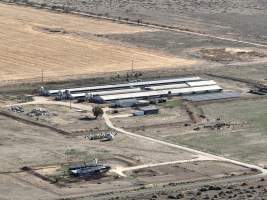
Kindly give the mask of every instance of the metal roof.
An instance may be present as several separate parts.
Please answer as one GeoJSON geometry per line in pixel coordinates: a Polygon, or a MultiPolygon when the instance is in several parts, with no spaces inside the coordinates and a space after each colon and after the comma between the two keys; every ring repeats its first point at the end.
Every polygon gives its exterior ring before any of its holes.
{"type": "Polygon", "coordinates": [[[90,87],[72,88],[56,90],[49,90],[48,93],[51,94],[56,94],[61,91],[62,92],[66,92],[64,91],[68,90],[72,93],[74,92],[91,91],[105,89],[119,88],[128,87],[141,86],[152,85],[163,84],[172,83],[176,83],[190,81],[194,81],[201,80],[201,78],[199,77],[186,77],[184,78],[168,79],[149,81],[145,81],[129,83],[116,84],[108,85],[96,86],[90,87]]]}
{"type": "Polygon", "coordinates": [[[48,93],[51,94],[56,94],[61,91],[61,92],[65,92],[67,90],[71,92],[71,93],[76,92],[88,91],[92,91],[104,89],[108,89],[119,88],[129,87],[129,84],[127,83],[123,84],[111,85],[95,86],[89,87],[76,88],[72,88],[56,90],[49,90],[48,93]]]}
{"type": "Polygon", "coordinates": [[[128,89],[114,90],[102,91],[96,92],[80,93],[71,94],[72,99],[73,98],[77,98],[86,97],[87,94],[92,94],[93,96],[98,95],[104,95],[119,94],[128,93],[137,92],[141,91],[141,88],[132,88],[128,89]]]}
{"type": "Polygon", "coordinates": [[[174,89],[183,88],[194,87],[201,86],[216,85],[216,82],[212,80],[207,81],[203,80],[199,80],[201,81],[186,81],[185,83],[177,84],[161,85],[146,87],[149,89],[153,90],[157,90],[174,89]]]}
{"type": "Polygon", "coordinates": [[[138,109],[145,112],[146,111],[156,110],[158,110],[160,109],[155,106],[147,106],[145,107],[141,107],[138,109]]]}
{"type": "Polygon", "coordinates": [[[96,98],[103,100],[101,101],[110,101],[120,99],[139,98],[146,97],[159,96],[164,95],[168,95],[170,91],[172,95],[183,95],[195,93],[208,92],[218,91],[222,90],[222,88],[216,85],[211,85],[213,86],[194,87],[188,88],[174,89],[166,90],[148,91],[133,93],[118,94],[112,95],[100,96],[96,98]]]}
{"type": "Polygon", "coordinates": [[[187,88],[175,89],[171,90],[171,93],[175,95],[184,95],[194,93],[210,92],[222,90],[222,88],[217,85],[211,85],[211,86],[195,87],[187,88]]]}
{"type": "Polygon", "coordinates": [[[212,80],[208,80],[210,81],[201,81],[191,82],[187,82],[187,83],[190,87],[203,86],[212,85],[216,85],[216,82],[212,80]]]}
{"type": "Polygon", "coordinates": [[[200,101],[217,100],[221,99],[236,98],[240,97],[240,93],[236,92],[222,92],[220,93],[203,94],[197,95],[187,96],[186,95],[183,99],[196,102],[200,101]]]}
{"type": "Polygon", "coordinates": [[[153,90],[161,90],[168,89],[183,88],[188,87],[188,85],[184,83],[180,83],[182,84],[176,84],[162,85],[153,86],[147,87],[148,89],[153,90]]]}

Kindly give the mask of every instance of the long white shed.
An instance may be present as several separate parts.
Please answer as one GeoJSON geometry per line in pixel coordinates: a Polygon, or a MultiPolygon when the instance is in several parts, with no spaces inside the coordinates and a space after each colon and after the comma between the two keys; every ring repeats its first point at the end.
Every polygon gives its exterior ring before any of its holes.
{"type": "Polygon", "coordinates": [[[94,101],[98,102],[99,103],[105,103],[103,102],[118,100],[123,99],[142,98],[155,97],[159,96],[163,96],[172,95],[172,96],[179,95],[185,95],[197,93],[198,93],[218,92],[222,90],[222,88],[216,85],[210,85],[212,86],[194,87],[184,88],[176,89],[164,90],[148,91],[133,93],[117,94],[109,95],[97,96],[93,97],[94,101]]]}
{"type": "Polygon", "coordinates": [[[204,80],[202,81],[188,82],[186,82],[188,86],[189,85],[190,87],[205,86],[211,85],[215,85],[218,84],[214,81],[212,80],[204,81],[204,80]]]}
{"type": "Polygon", "coordinates": [[[109,85],[104,85],[88,87],[73,88],[69,88],[56,90],[48,90],[48,95],[56,95],[60,92],[70,91],[69,92],[69,93],[82,92],[90,91],[103,90],[121,88],[127,88],[139,86],[143,86],[156,85],[174,83],[179,83],[192,81],[196,81],[203,80],[199,77],[187,77],[183,78],[167,79],[160,80],[146,81],[144,81],[129,83],[115,84],[109,85]]]}
{"type": "Polygon", "coordinates": [[[141,90],[141,88],[132,88],[128,89],[114,90],[100,91],[85,93],[79,93],[71,94],[70,97],[71,99],[80,98],[86,97],[87,94],[90,95],[94,96],[99,95],[104,95],[121,94],[127,93],[140,92],[141,90]]]}

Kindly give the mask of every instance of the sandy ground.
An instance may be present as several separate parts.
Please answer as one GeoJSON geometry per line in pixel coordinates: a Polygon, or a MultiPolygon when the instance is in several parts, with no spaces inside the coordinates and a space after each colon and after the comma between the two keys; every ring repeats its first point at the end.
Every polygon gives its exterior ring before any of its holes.
{"type": "MultiPolygon", "coordinates": [[[[29,126],[1,116],[0,121],[0,126],[4,131],[2,133],[0,149],[2,153],[0,157],[2,161],[0,165],[0,199],[23,199],[27,200],[32,199],[57,199],[66,197],[75,197],[92,195],[99,193],[110,191],[114,192],[125,188],[138,186],[142,188],[142,184],[159,183],[173,181],[183,181],[199,179],[213,178],[213,174],[224,176],[234,171],[240,173],[244,172],[242,167],[235,166],[232,168],[226,169],[224,165],[218,164],[215,168],[212,164],[212,170],[206,170],[208,173],[202,171],[209,168],[209,164],[187,163],[178,164],[168,167],[173,170],[169,172],[164,166],[151,169],[152,176],[149,170],[147,174],[145,171],[126,178],[113,179],[108,177],[101,180],[91,181],[82,181],[77,183],[69,184],[69,187],[58,187],[45,181],[34,175],[26,172],[18,172],[22,166],[27,166],[39,168],[38,173],[49,175],[54,172],[54,168],[57,164],[87,158],[93,155],[109,158],[120,155],[141,164],[164,162],[187,159],[193,159],[195,155],[182,151],[151,142],[140,140],[122,135],[117,136],[116,140],[109,143],[92,142],[84,140],[83,138],[68,138],[58,134],[53,133],[46,129],[29,126]],[[72,150],[73,154],[66,153],[72,150]],[[154,170],[157,176],[153,176],[154,170]],[[41,168],[48,165],[48,168],[41,168]]],[[[114,167],[121,163],[112,161],[111,163],[114,167]]]]}
{"type": "Polygon", "coordinates": [[[3,81],[38,78],[40,81],[41,74],[41,70],[44,70],[44,75],[46,80],[56,77],[67,76],[72,77],[76,75],[87,74],[101,73],[118,71],[131,70],[132,60],[134,58],[134,69],[149,69],[167,67],[191,66],[195,61],[173,57],[161,54],[135,48],[126,47],[105,41],[87,39],[95,34],[124,32],[122,33],[132,33],[145,31],[149,31],[139,27],[117,24],[84,18],[63,14],[58,14],[27,8],[16,7],[14,6],[0,5],[0,36],[1,40],[0,51],[1,68],[0,79],[3,81]],[[90,35],[86,38],[79,35],[90,35]],[[55,30],[60,31],[50,33],[55,30]]]}
{"type": "MultiPolygon", "coordinates": [[[[0,126],[3,130],[0,140],[1,160],[5,161],[0,164],[0,199],[56,199],[59,197],[76,197],[92,195],[100,192],[107,191],[115,192],[123,189],[132,188],[136,186],[143,187],[147,184],[160,184],[164,183],[202,180],[228,176],[232,173],[239,175],[246,173],[251,173],[249,169],[218,162],[208,161],[200,155],[167,146],[156,142],[130,136],[119,133],[113,141],[104,143],[100,141],[89,141],[82,136],[76,137],[72,137],[54,133],[45,128],[35,127],[1,116],[0,117],[0,126]],[[80,162],[91,159],[96,156],[107,164],[110,164],[115,171],[127,172],[128,177],[114,178],[109,175],[99,180],[75,182],[76,183],[67,183],[66,187],[59,187],[44,180],[34,174],[20,171],[22,167],[27,166],[31,167],[38,173],[47,176],[53,176],[62,164],[80,162]],[[22,193],[25,198],[19,198],[22,193]]],[[[75,116],[75,113],[58,107],[58,112],[63,112],[75,116]]],[[[80,124],[73,124],[74,128],[80,128],[80,124]]]]}

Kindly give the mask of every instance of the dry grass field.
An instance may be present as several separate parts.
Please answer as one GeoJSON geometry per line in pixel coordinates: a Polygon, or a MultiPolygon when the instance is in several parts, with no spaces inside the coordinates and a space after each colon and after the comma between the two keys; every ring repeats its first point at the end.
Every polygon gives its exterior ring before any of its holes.
{"type": "Polygon", "coordinates": [[[132,26],[97,20],[65,14],[59,14],[30,8],[13,6],[0,4],[0,36],[1,40],[0,47],[0,70],[1,68],[0,79],[2,82],[32,79],[40,79],[41,74],[41,70],[44,70],[46,80],[51,80],[55,77],[62,78],[72,76],[86,75],[118,71],[131,70],[132,58],[135,62],[134,69],[149,69],[166,67],[186,67],[196,63],[196,61],[179,58],[148,50],[142,49],[134,48],[96,37],[98,34],[110,34],[125,33],[129,34],[138,32],[153,31],[145,28],[132,26]]]}
{"type": "Polygon", "coordinates": [[[260,45],[266,43],[267,28],[264,11],[267,5],[259,0],[239,0],[227,2],[223,0],[203,0],[199,1],[187,0],[138,0],[134,1],[118,0],[100,0],[94,1],[74,0],[5,0],[0,0],[0,180],[0,200],[24,200],[92,199],[96,200],[109,199],[131,200],[138,199],[184,199],[235,199],[266,199],[267,195],[267,101],[266,97],[253,94],[249,91],[256,88],[256,82],[267,83],[267,49],[260,45]],[[168,97],[166,102],[155,105],[159,110],[158,115],[131,116],[138,108],[113,108],[106,104],[99,105],[104,111],[103,116],[93,120],[92,109],[97,103],[77,101],[53,101],[54,97],[39,97],[35,95],[44,71],[45,88],[52,89],[80,87],[102,84],[115,84],[131,79],[154,80],[161,78],[188,76],[193,74],[207,80],[214,80],[225,91],[240,92],[240,98],[215,101],[197,102],[189,102],[180,97],[168,97]],[[97,157],[100,164],[111,166],[111,170],[103,174],[90,174],[86,177],[75,177],[71,175],[69,167],[90,162],[97,157]],[[123,19],[123,22],[63,13],[69,8],[77,12],[101,14],[112,19],[123,19]],[[115,132],[112,140],[91,138],[111,132],[115,132]],[[138,26],[123,23],[127,20],[140,21],[138,26]],[[154,23],[159,26],[142,26],[142,23],[154,23]],[[160,25],[176,27],[177,29],[163,29],[160,25]],[[133,59],[135,73],[130,75],[132,67],[133,59]]]}

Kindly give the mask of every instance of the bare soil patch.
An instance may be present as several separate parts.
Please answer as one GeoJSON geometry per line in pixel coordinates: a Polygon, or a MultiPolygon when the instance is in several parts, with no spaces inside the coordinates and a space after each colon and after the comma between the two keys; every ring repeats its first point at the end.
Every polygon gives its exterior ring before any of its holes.
{"type": "Polygon", "coordinates": [[[71,108],[67,106],[53,105],[44,105],[33,104],[27,105],[22,106],[24,113],[15,113],[10,110],[10,108],[6,108],[13,114],[23,117],[27,119],[46,124],[65,130],[69,132],[73,133],[73,135],[85,135],[86,133],[106,131],[109,130],[106,126],[104,121],[100,118],[95,120],[93,114],[90,110],[82,110],[71,108]],[[40,110],[46,114],[38,116],[33,110],[40,110]],[[82,118],[87,116],[93,119],[91,120],[82,120],[82,118]]]}
{"type": "Polygon", "coordinates": [[[177,125],[186,123],[191,120],[190,119],[184,107],[181,106],[181,101],[176,99],[169,102],[160,105],[156,105],[160,108],[160,113],[155,115],[139,116],[138,117],[116,118],[112,119],[112,122],[117,126],[119,126],[123,128],[135,131],[140,130],[145,130],[146,128],[150,128],[152,127],[157,128],[164,127],[166,128],[172,126],[177,126],[177,125]]]}
{"type": "MultiPolygon", "coordinates": [[[[119,178],[117,174],[116,174],[111,171],[105,174],[95,176],[85,177],[75,177],[70,175],[69,170],[68,170],[70,166],[74,166],[80,164],[84,164],[84,160],[79,162],[74,162],[76,163],[71,162],[67,163],[60,163],[56,165],[35,166],[31,167],[31,166],[24,167],[24,171],[28,173],[30,175],[32,175],[49,183],[55,184],[62,187],[63,186],[65,187],[69,185],[69,186],[73,184],[78,184],[79,182],[90,181],[90,183],[98,183],[98,184],[107,182],[108,181],[114,181],[119,178]]],[[[114,157],[109,157],[101,160],[100,162],[110,166],[113,168],[119,166],[123,167],[127,167],[135,165],[139,164],[138,163],[137,161],[129,157],[121,155],[114,155],[114,157]]]]}
{"type": "Polygon", "coordinates": [[[203,49],[199,50],[198,55],[199,56],[204,59],[217,62],[221,62],[226,63],[236,61],[243,61],[243,62],[247,61],[247,62],[252,60],[250,59],[254,59],[265,58],[267,55],[263,52],[261,52],[250,49],[246,49],[228,48],[210,48],[206,49],[203,49]]]}
{"type": "Polygon", "coordinates": [[[147,184],[150,183],[156,183],[161,182],[161,183],[174,180],[173,177],[175,177],[176,182],[190,181],[207,179],[220,178],[234,176],[238,176],[246,174],[252,174],[256,173],[249,169],[223,162],[211,161],[201,161],[199,162],[191,162],[179,164],[167,165],[154,167],[135,170],[127,173],[132,177],[138,178],[138,180],[143,182],[147,184]]]}

